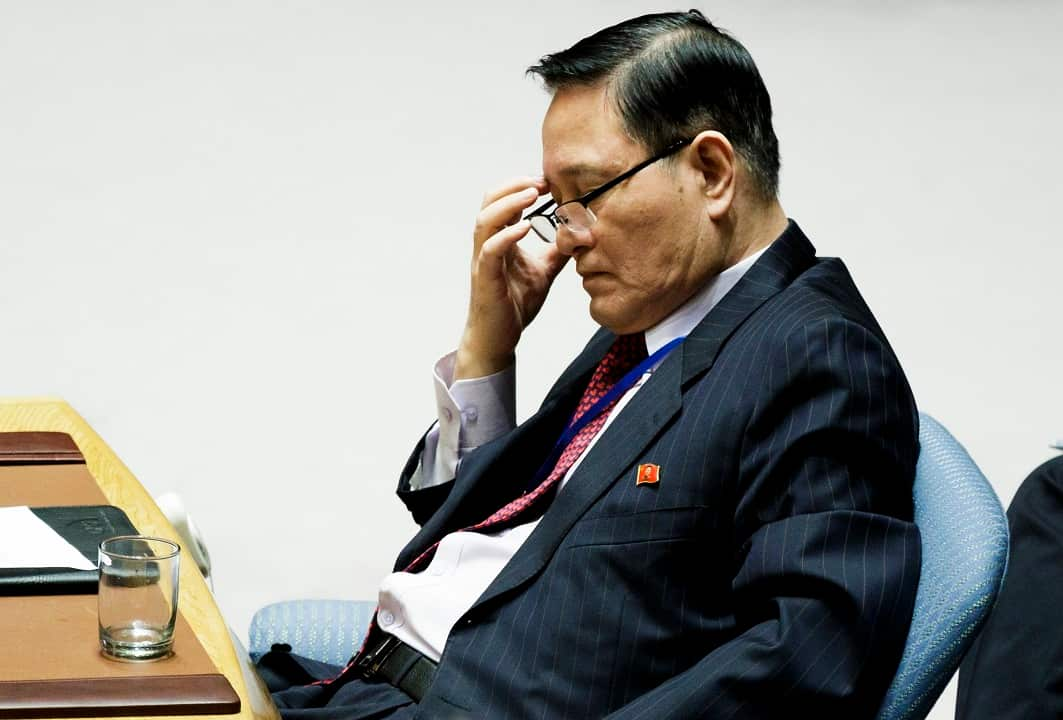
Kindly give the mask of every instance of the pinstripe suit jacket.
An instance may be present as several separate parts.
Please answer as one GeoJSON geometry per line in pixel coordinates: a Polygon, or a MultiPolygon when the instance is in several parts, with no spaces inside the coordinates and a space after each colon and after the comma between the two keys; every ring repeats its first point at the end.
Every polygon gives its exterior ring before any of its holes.
{"type": "MultiPolygon", "coordinates": [[[[897,665],[910,621],[920,564],[918,531],[912,523],[912,485],[917,454],[917,415],[910,389],[892,350],[840,260],[820,258],[793,222],[645,384],[592,448],[530,537],[449,636],[434,684],[421,703],[418,717],[533,718],[653,718],[872,717],[897,665]],[[635,486],[635,468],[642,462],[661,466],[659,484],[635,486]]],[[[552,388],[536,414],[507,435],[466,456],[454,480],[439,487],[410,492],[407,482],[421,451],[415,450],[398,490],[422,528],[395,562],[397,571],[444,534],[475,523],[518,495],[560,434],[593,370],[614,336],[599,331],[552,388]]]]}

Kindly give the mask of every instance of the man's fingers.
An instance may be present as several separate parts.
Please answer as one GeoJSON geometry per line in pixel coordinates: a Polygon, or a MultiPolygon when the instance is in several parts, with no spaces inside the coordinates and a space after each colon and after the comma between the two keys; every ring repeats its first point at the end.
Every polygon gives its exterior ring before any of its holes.
{"type": "Polygon", "coordinates": [[[531,226],[529,221],[523,220],[513,225],[505,227],[493,235],[484,242],[480,250],[479,255],[481,262],[486,261],[495,267],[500,268],[502,261],[507,254],[529,231],[531,226]]]}
{"type": "Polygon", "coordinates": [[[545,192],[547,188],[545,180],[541,177],[529,176],[520,176],[509,179],[501,185],[485,193],[481,206],[482,210],[504,196],[523,191],[527,188],[534,187],[541,193],[545,192]]]}
{"type": "Polygon", "coordinates": [[[496,200],[481,210],[477,217],[474,232],[474,244],[478,247],[502,229],[518,221],[523,211],[531,207],[539,198],[539,190],[535,187],[529,187],[519,192],[508,194],[496,200]]]}

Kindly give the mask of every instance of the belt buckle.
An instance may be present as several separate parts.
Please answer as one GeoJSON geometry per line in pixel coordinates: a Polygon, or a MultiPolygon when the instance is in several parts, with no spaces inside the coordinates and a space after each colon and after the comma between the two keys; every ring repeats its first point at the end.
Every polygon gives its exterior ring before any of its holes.
{"type": "Polygon", "coordinates": [[[375,648],[367,652],[357,660],[356,665],[359,671],[365,679],[373,679],[378,673],[383,664],[400,643],[399,639],[392,635],[386,634],[384,640],[375,648]]]}

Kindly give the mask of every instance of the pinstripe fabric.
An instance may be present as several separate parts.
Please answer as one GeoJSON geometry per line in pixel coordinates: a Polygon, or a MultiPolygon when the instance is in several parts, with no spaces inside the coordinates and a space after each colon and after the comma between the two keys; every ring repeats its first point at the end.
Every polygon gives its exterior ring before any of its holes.
{"type": "MultiPolygon", "coordinates": [[[[793,223],[653,375],[597,441],[518,553],[450,634],[434,685],[419,707],[419,717],[548,718],[752,718],[827,714],[849,718],[873,717],[898,662],[910,620],[919,570],[919,535],[911,521],[918,420],[910,389],[888,343],[839,260],[819,258],[793,223]],[[635,468],[642,462],[661,466],[659,484],[635,486],[635,468]]],[[[400,495],[424,526],[395,563],[401,568],[439,537],[517,495],[568,417],[590,372],[613,339],[603,330],[557,382],[539,413],[505,437],[470,454],[447,489],[423,496],[400,483],[400,495]]]]}

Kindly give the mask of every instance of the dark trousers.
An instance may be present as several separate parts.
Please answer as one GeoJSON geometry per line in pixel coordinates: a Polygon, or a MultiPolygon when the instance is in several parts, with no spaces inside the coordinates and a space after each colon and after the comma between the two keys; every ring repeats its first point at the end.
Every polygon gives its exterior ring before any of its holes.
{"type": "Polygon", "coordinates": [[[980,635],[960,666],[956,720],[1057,720],[1063,717],[1063,552],[1063,456],[1043,464],[1022,483],[1008,510],[1011,546],[1008,569],[997,603],[980,635]]]}
{"type": "Polygon", "coordinates": [[[409,696],[385,682],[368,682],[358,678],[328,685],[313,685],[316,681],[335,677],[341,673],[342,668],[292,654],[283,645],[275,645],[271,651],[262,656],[256,664],[259,674],[265,682],[284,720],[407,720],[414,717],[417,706],[409,696]]]}

